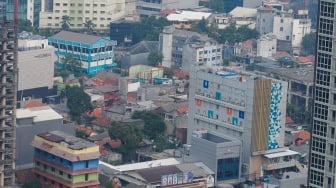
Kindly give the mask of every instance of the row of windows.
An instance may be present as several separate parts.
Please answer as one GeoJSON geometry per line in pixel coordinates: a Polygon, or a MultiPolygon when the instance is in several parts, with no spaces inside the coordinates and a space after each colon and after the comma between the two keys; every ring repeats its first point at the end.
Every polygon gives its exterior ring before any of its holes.
{"type": "Polygon", "coordinates": [[[318,39],[318,49],[324,51],[328,52],[332,52],[332,39],[331,37],[319,36],[318,39]]]}
{"type": "MultiPolygon", "coordinates": [[[[82,21],[84,18],[82,17],[77,17],[77,20],[82,21]]],[[[55,17],[56,20],[60,20],[63,18],[57,17],[55,17]]],[[[104,17],[100,17],[100,21],[101,19],[102,21],[106,19],[104,17]]],[[[90,20],[90,18],[89,17],[85,17],[85,21],[86,20],[90,20]]],[[[75,17],[70,17],[71,20],[75,20],[75,17]]],[[[97,20],[97,17],[94,17],[93,20],[97,20]]],[[[48,17],[49,20],[53,19],[51,18],[53,17],[48,17]]],[[[107,20],[111,20],[111,18],[106,18],[107,20]]]]}
{"type": "Polygon", "coordinates": [[[314,117],[325,120],[327,120],[328,114],[328,106],[322,104],[316,103],[315,102],[314,109],[314,117]]]}
{"type": "Polygon", "coordinates": [[[311,143],[311,147],[312,151],[315,151],[321,153],[325,153],[326,147],[326,140],[318,137],[313,136],[312,142],[311,143]]]}
{"type": "MultiPolygon", "coordinates": [[[[77,11],[73,10],[69,10],[71,11],[66,10],[62,10],[62,12],[62,13],[66,13],[71,12],[69,13],[74,13],[77,11]]],[[[81,14],[84,12],[82,10],[78,10],[77,13],[81,14]]],[[[91,13],[90,10],[85,10],[86,15],[87,14],[91,13]]],[[[107,12],[105,11],[99,11],[100,14],[104,14],[107,12]]],[[[61,11],[61,10],[55,10],[55,13],[60,13],[61,11]]],[[[92,11],[93,14],[98,14],[98,11],[92,11]]]]}
{"type": "Polygon", "coordinates": [[[327,69],[331,69],[331,55],[322,53],[318,53],[317,60],[317,66],[321,68],[327,69]]]}
{"type": "Polygon", "coordinates": [[[326,103],[330,102],[329,101],[329,89],[318,86],[316,86],[315,93],[315,100],[326,103]]]}
{"type": "Polygon", "coordinates": [[[219,48],[217,49],[212,49],[211,51],[209,50],[199,51],[199,55],[211,53],[212,51],[212,53],[219,52],[222,50],[219,48]]]}
{"type": "Polygon", "coordinates": [[[335,8],[334,5],[335,7],[334,3],[321,1],[320,6],[320,15],[326,17],[334,18],[334,12],[335,8]]]}
{"type": "MultiPolygon", "coordinates": [[[[79,24],[75,25],[76,24],[70,24],[71,27],[76,27],[74,26],[79,27],[83,27],[84,25],[83,24],[79,24]]],[[[57,23],[55,24],[54,24],[54,26],[58,27],[62,24],[57,23]]],[[[47,26],[51,26],[49,27],[53,26],[53,24],[52,23],[48,23],[47,26]]],[[[105,25],[103,24],[99,24],[99,27],[105,27],[105,25]]],[[[107,24],[106,27],[108,26],[107,24]]]]}
{"type": "Polygon", "coordinates": [[[320,33],[331,35],[333,34],[333,21],[328,19],[322,18],[320,18],[319,23],[319,29],[320,33]]]}
{"type": "Polygon", "coordinates": [[[324,156],[318,155],[319,154],[312,153],[311,162],[311,167],[316,168],[322,170],[324,170],[325,164],[325,160],[324,156]]]}
{"type": "Polygon", "coordinates": [[[313,130],[312,130],[314,135],[318,135],[324,137],[326,136],[327,127],[327,123],[321,121],[315,120],[314,121],[313,126],[313,130]]]}
{"type": "Polygon", "coordinates": [[[325,71],[317,69],[316,74],[316,83],[322,85],[326,86],[330,86],[330,72],[325,71]]]}
{"type": "MultiPolygon", "coordinates": [[[[74,7],[77,5],[74,3],[70,3],[70,6],[74,7]]],[[[90,7],[92,5],[88,3],[85,4],[86,7],[90,7]]],[[[55,3],[55,6],[61,6],[61,3],[55,3]]],[[[81,3],[78,3],[77,6],[80,7],[84,4],[81,3]]],[[[62,6],[68,6],[68,3],[63,3],[62,6]]],[[[104,7],[107,5],[103,4],[100,4],[100,7],[104,7]]],[[[98,7],[98,4],[93,4],[93,7],[98,7]]]]}
{"type": "Polygon", "coordinates": [[[310,183],[315,184],[313,185],[323,186],[324,176],[324,174],[320,172],[313,170],[311,170],[310,175],[310,183]]]}

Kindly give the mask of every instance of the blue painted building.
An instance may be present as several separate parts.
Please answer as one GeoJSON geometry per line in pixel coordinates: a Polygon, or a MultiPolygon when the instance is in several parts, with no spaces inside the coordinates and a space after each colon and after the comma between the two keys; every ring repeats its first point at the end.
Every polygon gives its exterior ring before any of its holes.
{"type": "Polygon", "coordinates": [[[55,53],[57,57],[57,63],[59,63],[59,68],[66,68],[62,61],[65,56],[71,56],[77,59],[81,62],[81,67],[83,71],[91,75],[95,75],[98,71],[102,70],[111,69],[117,64],[113,62],[114,52],[113,48],[116,44],[116,41],[113,41],[106,38],[84,34],[66,31],[61,31],[55,35],[48,38],[48,42],[51,46],[55,47],[55,53]]]}

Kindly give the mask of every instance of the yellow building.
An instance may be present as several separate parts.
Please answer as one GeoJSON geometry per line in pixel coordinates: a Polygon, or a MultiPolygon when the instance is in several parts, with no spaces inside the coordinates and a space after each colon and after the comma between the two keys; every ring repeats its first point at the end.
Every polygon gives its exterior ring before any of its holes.
{"type": "Polygon", "coordinates": [[[40,14],[39,25],[40,29],[46,28],[57,29],[61,28],[62,24],[62,16],[69,16],[71,20],[69,22],[71,29],[86,29],[84,24],[86,20],[91,20],[95,25],[94,30],[107,30],[111,21],[114,21],[124,17],[125,15],[125,0],[66,0],[42,0],[42,8],[40,14]]]}

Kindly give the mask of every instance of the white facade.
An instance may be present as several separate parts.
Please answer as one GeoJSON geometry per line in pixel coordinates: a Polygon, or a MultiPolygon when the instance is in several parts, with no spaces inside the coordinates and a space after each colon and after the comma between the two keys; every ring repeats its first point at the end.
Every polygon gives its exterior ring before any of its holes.
{"type": "Polygon", "coordinates": [[[292,41],[292,45],[294,49],[296,47],[300,48],[301,46],[302,39],[305,35],[310,33],[311,31],[311,21],[308,17],[308,10],[299,10],[298,18],[295,18],[293,21],[292,41]]]}
{"type": "Polygon", "coordinates": [[[110,22],[120,19],[124,17],[126,13],[125,8],[125,0],[114,0],[113,2],[109,0],[96,0],[92,1],[76,0],[54,0],[52,6],[47,8],[47,3],[51,3],[47,0],[42,0],[42,9],[40,13],[39,28],[61,28],[62,16],[67,15],[71,18],[70,23],[70,28],[75,29],[85,29],[84,24],[86,20],[91,20],[95,25],[94,29],[101,30],[105,30],[109,28],[110,22]]]}
{"type": "Polygon", "coordinates": [[[23,40],[19,39],[18,42],[18,48],[21,52],[22,49],[23,51],[26,50],[36,49],[40,49],[48,47],[50,48],[51,46],[48,45],[48,40],[46,39],[31,40],[27,39],[23,40]]]}
{"type": "Polygon", "coordinates": [[[266,57],[271,57],[276,53],[277,47],[277,40],[275,35],[262,35],[257,41],[257,56],[266,57]]]}
{"type": "Polygon", "coordinates": [[[48,48],[32,50],[24,51],[19,51],[18,54],[18,91],[30,89],[49,86],[47,87],[52,89],[53,85],[54,67],[54,63],[56,60],[54,53],[54,49],[51,47],[46,47],[48,48]]]}
{"type": "Polygon", "coordinates": [[[161,12],[160,11],[168,9],[190,9],[197,8],[199,4],[199,0],[178,0],[180,1],[174,0],[156,0],[152,1],[144,0],[137,0],[137,6],[136,4],[138,14],[141,16],[148,16],[157,15],[161,12]]]}
{"type": "Polygon", "coordinates": [[[30,20],[33,25],[34,21],[34,0],[30,0],[28,1],[27,2],[27,19],[30,20]]]}
{"type": "Polygon", "coordinates": [[[170,29],[164,29],[161,36],[162,42],[161,48],[162,48],[161,52],[163,56],[162,65],[164,67],[171,67],[173,63],[172,62],[172,58],[173,40],[173,28],[168,28],[170,29]]]}
{"type": "Polygon", "coordinates": [[[272,152],[284,146],[284,131],[287,97],[287,82],[264,77],[260,77],[246,72],[223,69],[217,70],[219,67],[199,66],[195,66],[191,72],[189,99],[188,126],[188,144],[191,140],[191,136],[194,131],[204,129],[239,139],[242,143],[243,147],[242,156],[242,162],[247,169],[241,173],[244,175],[254,173],[260,175],[260,171],[262,164],[260,155],[264,152],[272,152]]]}
{"type": "Polygon", "coordinates": [[[292,26],[293,22],[293,18],[291,13],[283,13],[279,15],[276,15],[274,18],[273,32],[275,36],[276,35],[278,40],[291,41],[292,39],[292,32],[293,28],[292,26]]]}

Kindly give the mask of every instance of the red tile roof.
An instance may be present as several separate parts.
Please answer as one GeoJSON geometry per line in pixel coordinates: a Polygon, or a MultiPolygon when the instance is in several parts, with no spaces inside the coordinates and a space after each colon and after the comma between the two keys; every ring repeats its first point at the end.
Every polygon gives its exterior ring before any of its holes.
{"type": "Polygon", "coordinates": [[[43,103],[38,101],[32,101],[25,105],[25,108],[33,108],[38,107],[45,106],[47,105],[43,103]]]}
{"type": "Polygon", "coordinates": [[[100,127],[108,128],[111,124],[111,122],[112,122],[110,118],[106,117],[102,117],[98,118],[92,121],[92,125],[93,124],[100,127]]]}
{"type": "Polygon", "coordinates": [[[189,72],[183,70],[177,69],[176,69],[172,72],[174,72],[174,75],[175,77],[187,79],[189,76],[189,72]]]}
{"type": "Polygon", "coordinates": [[[95,108],[93,111],[88,113],[87,115],[91,117],[94,117],[99,118],[103,117],[102,113],[103,111],[103,107],[98,107],[100,108],[95,108]]]}
{"type": "Polygon", "coordinates": [[[187,113],[189,109],[188,106],[183,106],[185,107],[181,107],[177,108],[177,112],[180,113],[187,113]]]}

